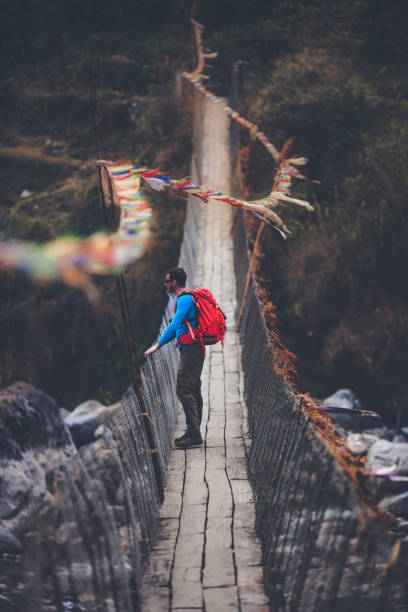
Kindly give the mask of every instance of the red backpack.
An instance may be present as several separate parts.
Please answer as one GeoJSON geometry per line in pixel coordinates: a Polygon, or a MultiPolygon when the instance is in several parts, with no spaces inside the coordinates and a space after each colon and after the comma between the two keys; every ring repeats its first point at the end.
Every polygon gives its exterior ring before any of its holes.
{"type": "Polygon", "coordinates": [[[205,355],[205,350],[204,345],[212,345],[219,341],[223,342],[226,329],[226,317],[215,300],[211,291],[204,287],[200,287],[193,290],[185,290],[182,295],[187,294],[192,296],[197,310],[198,322],[198,326],[195,331],[188,320],[183,321],[188,326],[189,332],[182,335],[178,340],[183,344],[190,344],[196,342],[200,342],[205,355]]]}

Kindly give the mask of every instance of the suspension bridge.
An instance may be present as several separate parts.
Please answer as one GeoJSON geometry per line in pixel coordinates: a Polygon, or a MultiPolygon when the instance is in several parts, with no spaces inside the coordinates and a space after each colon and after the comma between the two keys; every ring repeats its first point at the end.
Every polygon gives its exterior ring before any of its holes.
{"type": "MultiPolygon", "coordinates": [[[[253,494],[246,476],[246,453],[245,438],[246,418],[242,390],[238,335],[235,330],[235,278],[233,256],[231,207],[218,203],[202,206],[197,237],[197,262],[193,286],[210,286],[227,316],[227,330],[223,351],[218,344],[208,350],[202,384],[205,416],[202,423],[203,448],[181,452],[174,448],[170,454],[164,503],[161,508],[157,544],[152,552],[142,585],[142,600],[146,610],[195,609],[222,610],[226,609],[257,610],[267,609],[267,598],[264,593],[262,583],[261,550],[255,534],[255,512],[253,494]]],[[[209,101],[203,99],[201,150],[198,167],[194,168],[199,184],[215,185],[225,193],[231,193],[231,162],[229,152],[229,123],[227,115],[209,101]]],[[[176,429],[181,431],[180,418],[176,429]]]]}
{"type": "MultiPolygon", "coordinates": [[[[277,365],[276,352],[266,327],[253,278],[246,301],[239,332],[235,332],[250,263],[243,216],[222,203],[200,204],[189,201],[179,264],[186,269],[191,285],[208,285],[229,317],[223,352],[219,346],[209,348],[202,379],[205,417],[201,428],[205,443],[202,449],[175,450],[172,441],[184,425],[175,392],[177,350],[168,345],[149,359],[142,369],[145,402],[153,428],[155,448],[145,430],[145,412],[132,385],[123,396],[121,408],[106,422],[104,435],[64,464],[54,484],[56,504],[52,512],[41,517],[34,531],[26,535],[20,566],[15,572],[15,580],[25,580],[17,601],[23,610],[74,610],[157,611],[178,610],[301,611],[406,611],[408,596],[404,573],[404,549],[398,537],[374,512],[328,442],[320,434],[277,365]]],[[[200,184],[210,184],[228,194],[233,190],[234,177],[229,119],[222,109],[196,93],[192,177],[200,184]]],[[[171,315],[171,303],[163,316],[162,328],[166,326],[171,315]]]]}

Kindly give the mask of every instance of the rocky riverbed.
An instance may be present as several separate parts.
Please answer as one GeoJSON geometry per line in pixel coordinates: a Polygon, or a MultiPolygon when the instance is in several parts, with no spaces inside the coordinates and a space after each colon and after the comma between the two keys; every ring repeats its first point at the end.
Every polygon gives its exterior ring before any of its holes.
{"type": "Polygon", "coordinates": [[[106,592],[105,601],[109,601],[109,588],[115,583],[112,593],[123,598],[129,597],[135,563],[128,563],[128,557],[144,552],[136,550],[145,536],[131,500],[141,495],[140,483],[130,481],[129,474],[125,472],[120,455],[121,447],[114,441],[111,430],[105,431],[105,425],[119,410],[120,404],[106,407],[93,400],[84,403],[71,413],[60,408],[52,398],[27,383],[18,382],[0,392],[0,610],[29,610],[35,601],[35,610],[56,609],[94,610],[104,582],[106,592]],[[54,600],[57,592],[60,601],[54,600]]]}
{"type": "Polygon", "coordinates": [[[384,423],[381,418],[366,415],[360,402],[350,389],[341,389],[321,402],[322,405],[342,408],[346,410],[341,413],[328,412],[338,433],[347,440],[347,444],[352,453],[365,457],[368,486],[372,493],[374,503],[379,510],[386,510],[397,517],[401,530],[408,535],[408,423],[401,423],[399,427],[384,423]]]}

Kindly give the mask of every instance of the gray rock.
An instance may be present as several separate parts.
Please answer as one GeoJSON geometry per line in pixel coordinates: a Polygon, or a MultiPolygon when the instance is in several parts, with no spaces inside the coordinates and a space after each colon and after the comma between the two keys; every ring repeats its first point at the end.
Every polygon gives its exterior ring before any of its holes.
{"type": "MultiPolygon", "coordinates": [[[[347,438],[347,431],[362,431],[370,427],[378,426],[379,420],[373,417],[360,415],[355,413],[346,414],[342,413],[338,414],[330,412],[327,412],[341,435],[347,438]]],[[[362,410],[362,406],[359,400],[352,390],[348,389],[341,389],[321,402],[321,406],[336,407],[357,410],[362,410]]]]}
{"type": "Polygon", "coordinates": [[[94,437],[97,438],[103,437],[106,431],[106,427],[104,424],[101,424],[95,429],[94,433],[94,437]]]}
{"type": "Polygon", "coordinates": [[[62,407],[60,407],[60,412],[63,419],[65,420],[65,418],[71,414],[68,410],[62,407]]]}
{"type": "Polygon", "coordinates": [[[397,442],[393,442],[384,439],[380,439],[370,446],[367,454],[368,462],[368,468],[373,471],[384,468],[389,468],[393,473],[400,474],[408,473],[408,443],[397,442]]]}
{"type": "Polygon", "coordinates": [[[357,397],[352,390],[348,389],[340,389],[330,396],[322,401],[322,405],[341,407],[350,408],[361,410],[362,408],[361,404],[357,397]]]}
{"type": "Polygon", "coordinates": [[[395,443],[408,443],[408,439],[405,435],[401,434],[397,434],[392,438],[392,442],[395,443]]]}
{"type": "Polygon", "coordinates": [[[79,448],[95,441],[101,434],[100,426],[104,424],[120,407],[121,403],[119,402],[109,406],[105,406],[96,400],[88,400],[75,408],[73,412],[68,415],[65,419],[65,423],[69,429],[75,445],[79,448]]]}
{"type": "Polygon", "coordinates": [[[75,445],[78,449],[91,443],[95,441],[96,437],[95,432],[99,427],[99,423],[93,419],[89,419],[88,421],[80,423],[73,423],[72,425],[68,425],[69,430],[75,445]]]}
{"type": "Polygon", "coordinates": [[[0,526],[0,554],[4,553],[13,554],[17,554],[22,551],[22,547],[20,543],[10,531],[4,527],[0,526]]]}
{"type": "Polygon", "coordinates": [[[379,439],[378,436],[362,433],[349,432],[347,436],[347,444],[352,453],[358,454],[362,454],[367,452],[371,445],[379,439]]]}
{"type": "Polygon", "coordinates": [[[0,525],[17,536],[24,533],[37,515],[53,505],[54,482],[62,467],[76,452],[57,405],[51,398],[41,391],[26,383],[20,382],[8,387],[0,392],[0,525]]]}
{"type": "Polygon", "coordinates": [[[19,198],[26,198],[32,195],[34,192],[31,191],[27,189],[24,189],[20,194],[19,198]]]}
{"type": "Polygon", "coordinates": [[[386,510],[404,518],[408,518],[408,491],[401,493],[401,494],[385,498],[378,504],[378,508],[382,510],[386,510]]]}
{"type": "Polygon", "coordinates": [[[368,434],[377,436],[378,438],[385,439],[392,441],[396,434],[396,430],[385,426],[382,427],[367,428],[363,430],[363,434],[368,434]]]}
{"type": "Polygon", "coordinates": [[[71,443],[69,435],[63,421],[58,407],[55,401],[43,392],[24,382],[17,382],[0,391],[0,459],[20,459],[25,450],[50,447],[59,448],[71,443]]]}

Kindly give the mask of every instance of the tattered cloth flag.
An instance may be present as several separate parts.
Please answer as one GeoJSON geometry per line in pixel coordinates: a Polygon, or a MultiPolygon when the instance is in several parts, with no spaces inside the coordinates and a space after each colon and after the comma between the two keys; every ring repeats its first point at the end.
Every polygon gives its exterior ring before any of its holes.
{"type": "Polygon", "coordinates": [[[321,405],[317,407],[319,410],[335,414],[344,414],[357,416],[370,417],[382,420],[382,417],[378,413],[371,411],[358,409],[354,408],[335,406],[325,406],[321,405]]]}
{"type": "MultiPolygon", "coordinates": [[[[190,184],[189,179],[173,179],[160,173],[159,169],[149,169],[145,166],[133,164],[102,161],[98,162],[106,168],[112,181],[114,203],[130,202],[139,188],[136,184],[136,176],[141,178],[148,186],[155,190],[160,191],[167,189],[198,198],[205,203],[211,200],[227,203],[233,206],[241,207],[255,213],[274,227],[285,238],[290,232],[280,217],[272,210],[278,203],[289,202],[305,207],[309,211],[314,209],[308,202],[290,197],[287,192],[286,178],[279,179],[277,187],[264,199],[251,202],[226,195],[218,191],[202,186],[190,184]]],[[[292,158],[288,163],[292,163],[299,158],[292,158]]]]}
{"type": "MultiPolygon", "coordinates": [[[[96,233],[85,239],[70,236],[62,237],[42,245],[19,241],[0,241],[0,269],[14,269],[23,272],[33,279],[40,282],[59,280],[71,286],[83,289],[91,301],[98,300],[98,293],[90,278],[91,274],[108,274],[118,272],[124,267],[140,257],[149,244],[150,232],[151,209],[138,188],[132,195],[132,202],[120,202],[121,213],[119,226],[116,232],[109,235],[102,233],[96,233]]],[[[134,177],[136,181],[140,186],[140,179],[134,177]]]]}
{"type": "MultiPolygon", "coordinates": [[[[279,152],[263,132],[259,129],[258,125],[245,118],[225,103],[224,99],[216,96],[210,91],[204,87],[201,81],[210,77],[203,75],[206,59],[218,57],[218,53],[212,53],[204,50],[202,44],[202,34],[204,26],[191,18],[195,36],[198,58],[198,62],[196,68],[192,73],[185,72],[181,75],[187,80],[208,99],[218,105],[235,121],[249,130],[252,139],[258,139],[277,162],[281,161],[279,152]]],[[[285,160],[285,163],[280,165],[280,169],[282,174],[282,179],[286,178],[288,185],[288,192],[290,185],[290,178],[294,177],[315,183],[320,183],[316,180],[312,180],[301,174],[292,165],[303,165],[308,161],[304,158],[293,158],[290,160],[285,160]]],[[[278,190],[282,197],[274,199],[284,200],[285,193],[282,182],[282,189],[278,190]]],[[[306,207],[303,201],[291,199],[292,202],[306,207]]],[[[261,201],[266,205],[266,200],[261,201]]],[[[312,210],[311,206],[308,210],[312,210]]]]}
{"type": "MultiPolygon", "coordinates": [[[[305,208],[309,211],[313,211],[314,209],[312,205],[306,201],[294,198],[290,195],[291,179],[293,177],[304,179],[306,178],[294,168],[294,165],[302,165],[307,163],[307,159],[302,157],[302,158],[293,157],[282,161],[276,172],[274,184],[275,187],[268,196],[256,201],[256,203],[272,208],[276,207],[279,203],[289,202],[305,208]]],[[[320,181],[312,181],[317,183],[320,181]]]]}
{"type": "Polygon", "coordinates": [[[204,50],[202,44],[202,33],[204,29],[203,25],[192,19],[191,21],[193,26],[196,42],[198,58],[198,62],[195,70],[191,73],[184,72],[182,76],[191,82],[195,88],[202,92],[206,97],[222,107],[224,111],[228,113],[232,119],[236,121],[240,124],[249,129],[252,138],[259,140],[276,161],[279,159],[279,152],[257,125],[241,116],[239,113],[227,105],[223,99],[216,96],[204,87],[201,80],[209,78],[203,74],[206,59],[214,58],[218,55],[217,51],[212,53],[204,50]]]}

